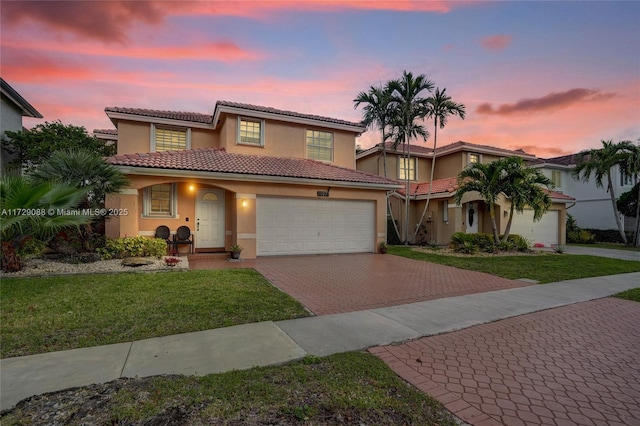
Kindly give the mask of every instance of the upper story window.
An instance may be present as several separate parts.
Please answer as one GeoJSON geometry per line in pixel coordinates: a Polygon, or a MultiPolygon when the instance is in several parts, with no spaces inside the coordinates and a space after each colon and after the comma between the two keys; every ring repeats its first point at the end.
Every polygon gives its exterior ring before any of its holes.
{"type": "Polygon", "coordinates": [[[625,186],[632,186],[634,185],[633,181],[632,176],[628,174],[621,170],[620,173],[620,186],[624,187],[625,186]]]}
{"type": "Polygon", "coordinates": [[[481,155],[476,153],[469,153],[468,156],[468,164],[479,163],[481,162],[481,155]]]}
{"type": "Polygon", "coordinates": [[[168,184],[163,184],[153,185],[144,189],[144,198],[143,215],[145,216],[160,217],[176,217],[176,195],[175,184],[170,183],[168,184]]]}
{"type": "Polygon", "coordinates": [[[408,180],[415,181],[416,179],[416,158],[409,158],[411,159],[403,158],[399,158],[399,163],[398,178],[401,180],[407,180],[407,172],[408,174],[408,180]]]}
{"type": "Polygon", "coordinates": [[[190,129],[156,126],[158,125],[152,125],[152,138],[151,136],[152,144],[151,151],[155,152],[164,151],[189,149],[191,144],[190,141],[191,137],[191,133],[190,129]]]}
{"type": "Polygon", "coordinates": [[[239,118],[238,122],[237,137],[237,144],[244,144],[260,146],[264,146],[264,120],[243,118],[239,118]]]}
{"type": "Polygon", "coordinates": [[[332,162],[333,160],[333,133],[313,130],[306,130],[306,136],[307,158],[323,161],[332,162]]]}
{"type": "Polygon", "coordinates": [[[561,171],[553,170],[551,173],[551,181],[555,187],[556,188],[561,188],[562,186],[562,173],[561,171]]]}

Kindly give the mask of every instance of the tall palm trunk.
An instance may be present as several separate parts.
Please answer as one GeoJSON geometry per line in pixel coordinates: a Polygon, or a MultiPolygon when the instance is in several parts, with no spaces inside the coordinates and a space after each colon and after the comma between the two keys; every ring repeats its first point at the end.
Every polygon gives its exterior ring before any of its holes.
{"type": "Polygon", "coordinates": [[[421,224],[428,209],[432,192],[432,184],[433,182],[436,157],[435,153],[437,145],[437,128],[438,120],[436,115],[434,121],[434,140],[432,161],[430,173],[430,177],[427,197],[423,211],[419,221],[418,221],[413,237],[414,240],[417,235],[419,229],[419,225],[421,224]]]}
{"type": "Polygon", "coordinates": [[[635,226],[634,243],[636,247],[640,247],[640,185],[638,185],[638,191],[636,205],[636,221],[635,226]]]}
{"type": "Polygon", "coordinates": [[[495,208],[493,203],[492,202],[489,206],[489,210],[492,227],[493,234],[494,238],[494,242],[498,243],[500,241],[499,239],[499,235],[496,221],[495,216],[495,208]]]}
{"type": "MultiPolygon", "coordinates": [[[[410,195],[410,182],[409,178],[410,160],[410,146],[407,140],[406,140],[408,136],[405,136],[404,150],[406,154],[404,161],[405,185],[405,213],[404,236],[404,244],[407,245],[409,244],[409,217],[410,195]]],[[[407,133],[408,135],[408,128],[407,133]]]]}
{"type": "Polygon", "coordinates": [[[628,244],[627,243],[626,235],[624,231],[624,227],[622,221],[621,221],[619,212],[617,208],[615,195],[612,181],[611,176],[611,172],[607,173],[608,187],[608,191],[610,195],[611,200],[614,211],[615,220],[618,227],[619,232],[624,243],[624,244],[628,244]]]}

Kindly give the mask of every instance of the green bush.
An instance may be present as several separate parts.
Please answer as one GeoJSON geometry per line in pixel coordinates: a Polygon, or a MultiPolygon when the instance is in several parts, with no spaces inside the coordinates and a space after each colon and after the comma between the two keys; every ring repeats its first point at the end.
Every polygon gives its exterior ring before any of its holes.
{"type": "Polygon", "coordinates": [[[531,242],[529,240],[522,236],[517,234],[513,234],[508,237],[508,240],[510,240],[513,242],[515,249],[519,252],[525,252],[529,251],[531,246],[531,242]]]}
{"type": "Polygon", "coordinates": [[[596,236],[591,232],[585,229],[576,230],[567,232],[567,243],[590,244],[595,244],[596,240],[596,236]]]}
{"type": "Polygon", "coordinates": [[[130,256],[141,257],[153,257],[160,258],[166,254],[167,244],[164,239],[152,238],[147,238],[140,235],[135,237],[123,237],[115,239],[107,239],[104,248],[97,249],[104,259],[122,258],[130,256]]]}
{"type": "Polygon", "coordinates": [[[495,243],[493,235],[481,233],[476,233],[466,234],[461,232],[457,232],[452,235],[449,246],[456,252],[471,253],[479,250],[488,253],[494,253],[498,251],[519,251],[524,252],[530,250],[530,242],[525,238],[516,234],[509,235],[506,242],[495,243]]]}
{"type": "Polygon", "coordinates": [[[461,232],[457,232],[452,235],[450,242],[450,246],[454,251],[467,254],[471,254],[477,252],[477,247],[475,243],[475,239],[474,234],[466,234],[461,232]]]}

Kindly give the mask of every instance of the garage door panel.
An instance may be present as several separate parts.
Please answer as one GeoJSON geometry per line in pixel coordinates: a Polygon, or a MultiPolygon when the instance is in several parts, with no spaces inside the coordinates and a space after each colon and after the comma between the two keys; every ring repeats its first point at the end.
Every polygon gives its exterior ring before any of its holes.
{"type": "Polygon", "coordinates": [[[558,211],[549,211],[544,214],[540,221],[533,221],[533,210],[526,210],[522,213],[518,213],[514,214],[511,230],[510,234],[518,234],[526,238],[533,244],[538,243],[549,245],[559,243],[559,220],[558,211]]]}
{"type": "Polygon", "coordinates": [[[257,247],[259,256],[272,255],[338,253],[363,252],[373,252],[375,237],[375,207],[372,201],[304,199],[268,197],[257,197],[257,247]]]}

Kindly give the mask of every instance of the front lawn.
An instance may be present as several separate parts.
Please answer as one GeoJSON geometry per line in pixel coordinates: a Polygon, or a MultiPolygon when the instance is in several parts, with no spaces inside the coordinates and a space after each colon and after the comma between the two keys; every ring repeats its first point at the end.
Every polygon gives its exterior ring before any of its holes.
{"type": "Polygon", "coordinates": [[[0,284],[0,335],[2,342],[1,354],[2,358],[130,341],[262,321],[291,319],[308,315],[301,304],[274,287],[258,273],[248,268],[210,271],[179,271],[164,273],[97,274],[55,277],[3,278],[0,284]]]}
{"type": "Polygon", "coordinates": [[[596,248],[620,250],[633,251],[640,251],[640,247],[629,246],[621,243],[606,243],[584,244],[577,244],[573,243],[566,246],[573,246],[591,248],[596,248]]]}
{"type": "Polygon", "coordinates": [[[635,288],[617,294],[613,296],[620,298],[633,301],[640,302],[640,288],[635,288]]]}
{"type": "Polygon", "coordinates": [[[498,256],[476,256],[472,255],[456,256],[440,254],[436,251],[430,252],[414,251],[412,247],[402,246],[391,246],[388,253],[413,259],[442,264],[458,268],[478,271],[510,279],[528,278],[545,283],[582,278],[634,272],[640,272],[640,262],[582,255],[555,254],[555,253],[513,256],[504,255],[498,256]]]}
{"type": "Polygon", "coordinates": [[[30,424],[34,418],[42,419],[44,423],[69,424],[111,424],[144,425],[195,424],[237,425],[402,425],[453,426],[457,424],[441,404],[402,380],[379,359],[369,353],[354,352],[334,355],[326,358],[307,357],[301,361],[282,366],[264,367],[204,376],[159,376],[148,378],[120,379],[113,382],[34,397],[0,417],[3,425],[30,424]],[[58,409],[48,409],[55,404],[58,409]]]}

